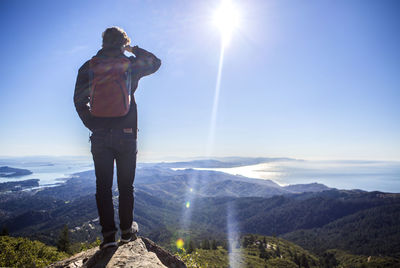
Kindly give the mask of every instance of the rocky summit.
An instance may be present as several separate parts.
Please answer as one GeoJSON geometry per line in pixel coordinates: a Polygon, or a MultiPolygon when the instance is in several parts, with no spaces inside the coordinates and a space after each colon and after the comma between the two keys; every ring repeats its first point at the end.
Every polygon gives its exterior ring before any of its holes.
{"type": "Polygon", "coordinates": [[[154,268],[168,267],[175,268],[182,268],[187,266],[183,262],[148,239],[143,237],[140,237],[134,241],[114,247],[112,247],[101,250],[97,247],[79,253],[65,260],[53,264],[48,267],[55,268],[65,268],[86,267],[90,268],[111,267],[154,268]]]}

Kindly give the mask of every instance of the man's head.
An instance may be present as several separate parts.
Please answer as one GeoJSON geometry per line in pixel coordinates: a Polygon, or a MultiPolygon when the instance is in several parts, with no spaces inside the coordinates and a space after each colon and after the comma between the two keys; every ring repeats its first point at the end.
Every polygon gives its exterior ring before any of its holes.
{"type": "Polygon", "coordinates": [[[115,27],[108,28],[102,33],[103,41],[102,47],[105,48],[121,48],[125,46],[130,44],[130,38],[129,38],[124,30],[118,27],[114,26],[115,27]]]}

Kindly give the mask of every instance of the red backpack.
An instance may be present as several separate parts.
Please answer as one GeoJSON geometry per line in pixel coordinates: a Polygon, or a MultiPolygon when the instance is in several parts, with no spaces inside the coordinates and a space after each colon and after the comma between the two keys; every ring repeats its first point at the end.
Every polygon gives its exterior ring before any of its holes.
{"type": "Polygon", "coordinates": [[[100,117],[118,117],[126,115],[129,111],[131,99],[131,63],[129,59],[121,57],[117,58],[112,58],[94,57],[90,60],[89,75],[90,105],[90,111],[93,116],[100,117]]]}

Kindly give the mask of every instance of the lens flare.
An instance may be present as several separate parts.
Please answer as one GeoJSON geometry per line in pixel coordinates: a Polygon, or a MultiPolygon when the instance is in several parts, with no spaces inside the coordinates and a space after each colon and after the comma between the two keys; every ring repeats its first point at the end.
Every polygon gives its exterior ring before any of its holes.
{"type": "Polygon", "coordinates": [[[240,236],[240,230],[239,230],[236,218],[236,210],[233,204],[229,203],[228,202],[227,211],[227,228],[229,252],[228,255],[229,263],[229,267],[235,268],[239,268],[242,267],[241,262],[242,264],[243,256],[240,248],[236,250],[236,246],[239,240],[240,236]]]}
{"type": "Polygon", "coordinates": [[[182,238],[179,238],[176,242],[176,246],[178,249],[182,249],[184,245],[184,242],[182,238]]]}
{"type": "Polygon", "coordinates": [[[190,207],[190,201],[187,201],[185,205],[187,209],[188,208],[190,207]]]}
{"type": "Polygon", "coordinates": [[[206,155],[210,157],[213,152],[214,146],[215,131],[217,118],[219,99],[221,84],[222,70],[224,58],[225,47],[223,43],[221,45],[221,49],[218,67],[217,79],[216,83],[212,112],[211,116],[210,129],[209,127],[208,142],[206,148],[206,155]]]}
{"type": "Polygon", "coordinates": [[[214,23],[219,29],[221,33],[224,46],[228,44],[231,38],[232,33],[234,29],[238,27],[240,19],[240,15],[237,7],[229,0],[222,0],[219,8],[215,11],[214,16],[214,23]]]}

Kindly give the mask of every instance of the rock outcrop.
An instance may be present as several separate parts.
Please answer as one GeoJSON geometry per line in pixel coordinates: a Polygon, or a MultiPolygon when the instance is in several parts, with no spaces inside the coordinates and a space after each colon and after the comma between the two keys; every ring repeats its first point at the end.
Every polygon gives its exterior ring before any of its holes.
{"type": "Polygon", "coordinates": [[[142,237],[140,237],[134,241],[114,247],[112,247],[101,250],[97,247],[77,254],[65,260],[50,265],[51,268],[67,268],[86,267],[90,268],[111,267],[158,268],[164,267],[179,268],[183,268],[187,266],[184,263],[176,257],[164,250],[149,239],[142,237]]]}

